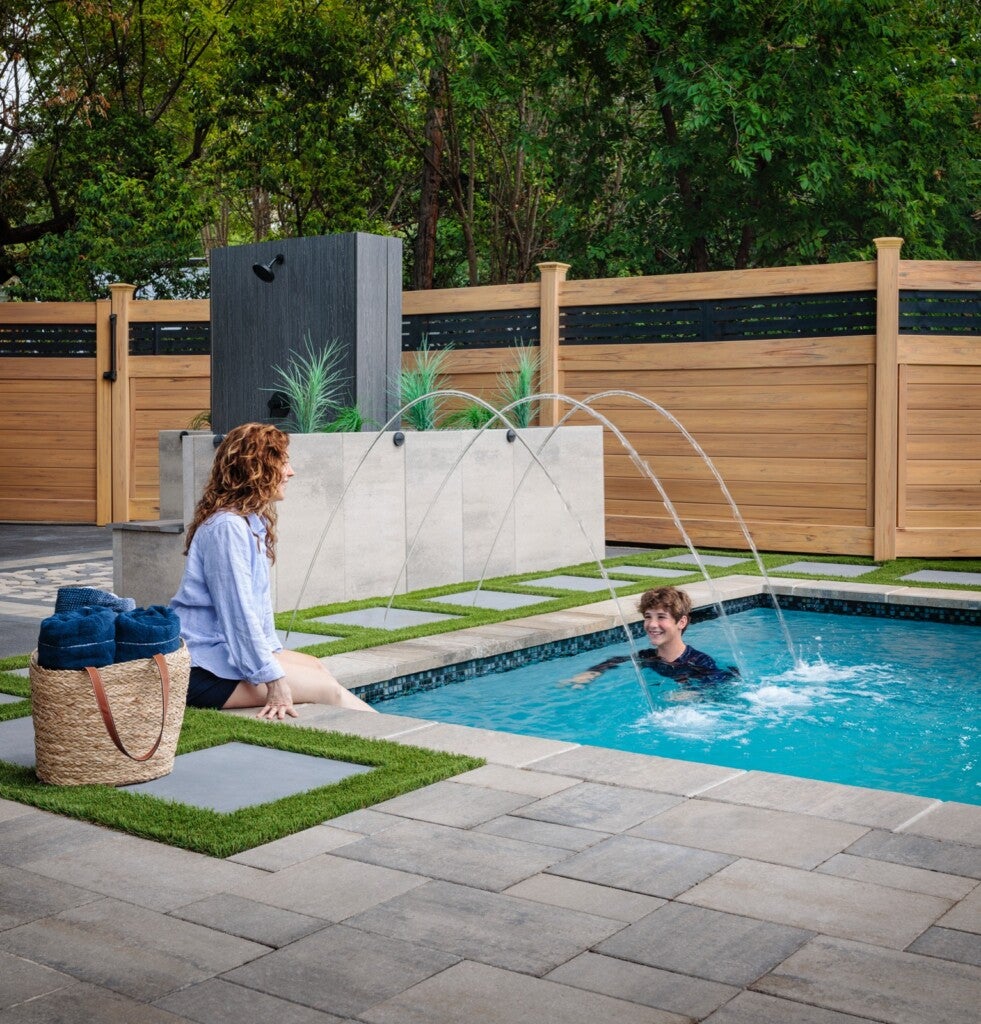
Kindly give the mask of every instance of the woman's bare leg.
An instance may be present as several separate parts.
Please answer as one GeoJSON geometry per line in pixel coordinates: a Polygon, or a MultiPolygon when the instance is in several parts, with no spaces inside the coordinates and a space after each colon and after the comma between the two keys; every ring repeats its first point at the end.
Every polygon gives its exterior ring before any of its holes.
{"type": "MultiPolygon", "coordinates": [[[[312,703],[330,705],[365,711],[376,710],[342,686],[316,657],[299,652],[283,650],[276,653],[275,657],[283,668],[285,681],[289,688],[294,703],[312,703]]],[[[268,688],[263,684],[255,685],[243,682],[238,685],[222,708],[229,709],[265,706],[268,688]]]]}
{"type": "Polygon", "coordinates": [[[285,671],[285,678],[291,692],[294,703],[313,703],[335,705],[352,709],[375,712],[373,708],[339,683],[319,659],[301,652],[284,650],[276,653],[275,657],[280,663],[285,671]]]}

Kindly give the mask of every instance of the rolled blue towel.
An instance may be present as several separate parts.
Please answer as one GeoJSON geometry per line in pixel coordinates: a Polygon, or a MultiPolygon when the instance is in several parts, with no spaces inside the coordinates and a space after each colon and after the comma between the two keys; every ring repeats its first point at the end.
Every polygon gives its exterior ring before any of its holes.
{"type": "Polygon", "coordinates": [[[55,613],[71,611],[81,607],[91,605],[108,607],[115,612],[129,612],[136,608],[135,599],[120,597],[111,592],[91,587],[78,587],[66,586],[58,589],[56,598],[55,613]]]}
{"type": "Polygon", "coordinates": [[[59,612],[42,620],[39,633],[37,658],[39,666],[50,669],[82,669],[86,667],[101,667],[112,663],[115,659],[115,627],[116,613],[107,607],[88,605],[69,611],[59,612]]]}
{"type": "Polygon", "coordinates": [[[181,642],[179,617],[167,606],[155,605],[118,614],[115,623],[115,660],[119,662],[152,657],[155,653],[168,654],[178,650],[181,642]]]}

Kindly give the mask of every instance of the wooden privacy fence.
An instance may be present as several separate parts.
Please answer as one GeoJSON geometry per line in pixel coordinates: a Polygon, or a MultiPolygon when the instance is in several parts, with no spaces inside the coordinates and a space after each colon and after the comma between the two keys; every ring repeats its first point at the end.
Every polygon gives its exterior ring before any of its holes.
{"type": "MultiPolygon", "coordinates": [[[[431,348],[447,348],[448,386],[494,400],[499,374],[514,366],[513,342],[536,344],[541,361],[540,390],[580,401],[604,391],[630,392],[597,400],[595,411],[615,424],[658,479],[696,544],[744,548],[745,541],[716,479],[673,422],[651,407],[655,402],[683,424],[717,467],[759,547],[799,552],[934,557],[981,556],[981,263],[902,261],[900,239],[877,239],[877,260],[861,263],[571,282],[564,263],[541,263],[539,283],[404,293],[403,298],[403,360],[411,365],[424,337],[431,348]]],[[[7,519],[101,522],[158,517],[156,439],[159,429],[181,429],[209,405],[208,303],[132,302],[130,286],[116,285],[109,301],[91,304],[0,304],[0,426],[0,472],[7,519]],[[16,356],[17,336],[71,344],[83,325],[92,336],[93,355],[16,356]],[[115,313],[117,379],[110,382],[110,316],[115,313]]],[[[675,545],[681,537],[661,497],[613,433],[607,431],[605,467],[608,540],[675,545]]],[[[557,398],[542,405],[540,423],[589,422],[590,416],[557,398]]]]}

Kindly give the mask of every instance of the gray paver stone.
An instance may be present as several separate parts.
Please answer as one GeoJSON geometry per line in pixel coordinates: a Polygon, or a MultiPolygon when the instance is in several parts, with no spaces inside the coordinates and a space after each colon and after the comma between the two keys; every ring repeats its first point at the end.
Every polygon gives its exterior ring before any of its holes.
{"type": "Polygon", "coordinates": [[[477,826],[477,831],[537,844],[556,847],[564,850],[579,851],[600,841],[607,833],[508,815],[504,815],[477,826]]]}
{"type": "Polygon", "coordinates": [[[520,972],[541,975],[620,929],[623,923],[603,917],[443,882],[433,882],[350,920],[352,926],[452,953],[460,957],[520,972]]]}
{"type": "Polygon", "coordinates": [[[333,850],[357,839],[356,833],[327,825],[319,825],[303,830],[229,857],[229,861],[262,869],[274,871],[333,850]]]}
{"type": "Polygon", "coordinates": [[[435,783],[420,789],[375,805],[377,811],[462,828],[468,828],[511,811],[532,801],[532,797],[447,780],[435,783]]]}
{"type": "Polygon", "coordinates": [[[599,1021],[615,1021],[619,1024],[688,1024],[685,1018],[603,995],[585,992],[547,981],[478,964],[464,962],[382,1004],[375,1006],[361,1015],[364,1020],[376,1024],[533,1024],[595,1024],[599,1021]]]}
{"type": "Polygon", "coordinates": [[[816,938],[786,960],[754,986],[762,991],[893,1024],[976,1024],[981,970],[975,967],[840,939],[821,936],[816,938]]]}
{"type": "Polygon", "coordinates": [[[568,855],[566,850],[431,823],[408,820],[401,824],[338,849],[337,856],[480,888],[499,891],[550,866],[568,855]]]}
{"type": "Polygon", "coordinates": [[[487,764],[455,777],[458,782],[494,788],[538,798],[544,797],[576,785],[581,780],[574,778],[567,778],[528,769],[516,768],[501,765],[487,764]]]}
{"type": "Polygon", "coordinates": [[[149,909],[167,911],[238,885],[246,885],[263,880],[265,873],[250,867],[216,859],[136,837],[100,830],[102,841],[36,860],[29,868],[36,873],[83,886],[108,896],[113,896],[149,909]]]}
{"type": "Polygon", "coordinates": [[[859,839],[844,851],[849,854],[892,862],[981,880],[981,848],[909,834],[876,830],[859,839]]]}
{"type": "Polygon", "coordinates": [[[612,837],[552,867],[550,873],[655,896],[673,898],[733,862],[730,856],[625,835],[612,837]]]}
{"type": "Polygon", "coordinates": [[[883,886],[778,865],[740,859],[682,895],[681,900],[718,910],[809,929],[816,932],[903,949],[934,922],[950,907],[950,901],[919,893],[909,893],[883,886]]]}
{"type": "Polygon", "coordinates": [[[220,979],[212,979],[159,999],[154,1005],[202,1024],[271,1024],[343,1024],[342,1018],[220,979]]]}
{"type": "Polygon", "coordinates": [[[903,832],[909,834],[917,834],[939,839],[981,846],[981,806],[951,801],[936,806],[904,827],[903,832]]]}
{"type": "Polygon", "coordinates": [[[673,808],[631,830],[630,835],[803,868],[814,868],[855,841],[868,830],[863,826],[818,819],[811,816],[698,799],[673,808]]]}
{"type": "Polygon", "coordinates": [[[0,865],[0,930],[9,928],[77,906],[100,899],[99,894],[62,882],[42,877],[22,869],[0,865]]]}
{"type": "Polygon", "coordinates": [[[737,803],[803,814],[877,828],[895,828],[937,803],[929,798],[757,771],[748,771],[721,784],[710,792],[713,800],[737,803]]]}
{"type": "Polygon", "coordinates": [[[949,912],[939,919],[938,924],[942,926],[981,934],[981,886],[978,886],[952,908],[949,912]]]}
{"type": "Polygon", "coordinates": [[[531,877],[505,891],[509,895],[631,923],[650,913],[664,904],[665,900],[642,894],[549,874],[542,874],[531,877]]]}
{"type": "Polygon", "coordinates": [[[858,1017],[750,991],[744,991],[723,1007],[706,1019],[704,1024],[868,1024],[868,1019],[858,1017]]]}
{"type": "Polygon", "coordinates": [[[934,927],[929,929],[907,948],[909,952],[919,953],[981,967],[981,935],[974,933],[938,927],[934,927]]]}
{"type": "Polygon", "coordinates": [[[172,916],[223,932],[276,948],[326,927],[323,920],[230,894],[219,894],[201,901],[190,904],[172,912],[172,916]]]}
{"type": "Polygon", "coordinates": [[[335,925],[230,972],[226,979],[284,999],[293,1000],[342,1017],[361,1015],[366,1008],[386,999],[451,966],[458,958],[442,951],[366,932],[343,925],[335,925]]]}
{"type": "MultiPolygon", "coordinates": [[[[30,811],[26,813],[15,813],[0,820],[0,864],[20,866],[33,871],[39,861],[52,854],[70,854],[74,856],[87,845],[97,845],[105,841],[106,831],[100,827],[47,813],[30,811]]],[[[78,878],[69,878],[68,881],[77,882],[78,878]]]]}
{"type": "Polygon", "coordinates": [[[421,876],[366,863],[342,859],[332,854],[325,854],[262,877],[261,881],[243,886],[236,892],[247,898],[335,923],[424,883],[428,880],[421,876]]]}
{"type": "Polygon", "coordinates": [[[644,1005],[655,1007],[700,1019],[737,995],[738,989],[715,982],[694,978],[623,960],[587,952],[549,972],[548,979],[587,990],[606,994],[644,1005]]]}
{"type": "Polygon", "coordinates": [[[0,1012],[8,1007],[75,984],[75,979],[54,969],[8,953],[0,953],[0,1012]]]}
{"type": "Polygon", "coordinates": [[[581,746],[566,752],[558,753],[534,765],[537,770],[579,777],[588,781],[685,796],[690,796],[745,774],[742,770],[589,746],[581,746]]]}
{"type": "Polygon", "coordinates": [[[862,881],[868,881],[912,892],[920,892],[956,901],[967,895],[977,884],[975,880],[931,870],[846,854],[838,854],[817,867],[819,872],[862,881]]]}
{"type": "Polygon", "coordinates": [[[595,947],[596,952],[731,985],[746,986],[780,963],[812,937],[813,932],[677,903],[669,903],[595,947]]]}
{"type": "Polygon", "coordinates": [[[174,1015],[167,1011],[105,989],[83,983],[76,983],[68,987],[48,994],[10,1009],[3,1014],[4,1024],[180,1024],[186,1024],[186,1018],[174,1015]]]}
{"type": "Polygon", "coordinates": [[[225,971],[268,951],[266,947],[112,899],[105,899],[0,933],[0,947],[83,980],[148,1002],[176,989],[225,971]]]}
{"type": "Polygon", "coordinates": [[[561,824],[611,833],[622,832],[682,801],[680,797],[589,782],[584,783],[541,799],[514,811],[515,815],[561,824]]]}

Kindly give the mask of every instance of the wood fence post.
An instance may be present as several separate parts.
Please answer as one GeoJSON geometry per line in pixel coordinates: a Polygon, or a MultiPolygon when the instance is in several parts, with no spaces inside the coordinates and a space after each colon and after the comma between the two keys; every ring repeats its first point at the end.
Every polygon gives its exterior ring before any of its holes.
{"type": "Polygon", "coordinates": [[[899,409],[898,335],[899,331],[899,259],[903,239],[898,237],[882,237],[874,239],[877,250],[875,412],[873,542],[873,556],[876,561],[896,558],[896,538],[898,513],[899,409]]]}
{"type": "MultiPolygon", "coordinates": [[[[561,394],[561,383],[559,365],[559,312],[561,304],[561,288],[571,264],[556,262],[544,262],[536,265],[540,275],[540,354],[539,389],[542,393],[561,394]]],[[[541,402],[539,409],[539,423],[543,426],[552,426],[558,423],[562,413],[558,399],[551,399],[541,402]]]]}
{"type": "Polygon", "coordinates": [[[95,371],[95,477],[96,499],[95,519],[96,525],[105,525],[112,521],[113,478],[112,469],[112,406],[113,384],[109,377],[114,358],[110,350],[112,341],[110,322],[111,304],[109,299],[102,299],[95,302],[96,348],[95,371]]]}
{"type": "Polygon", "coordinates": [[[129,338],[129,307],[136,287],[130,284],[118,283],[110,286],[110,332],[113,348],[108,379],[112,381],[111,411],[112,432],[112,520],[118,522],[129,522],[131,479],[132,432],[128,362],[129,338]]]}

